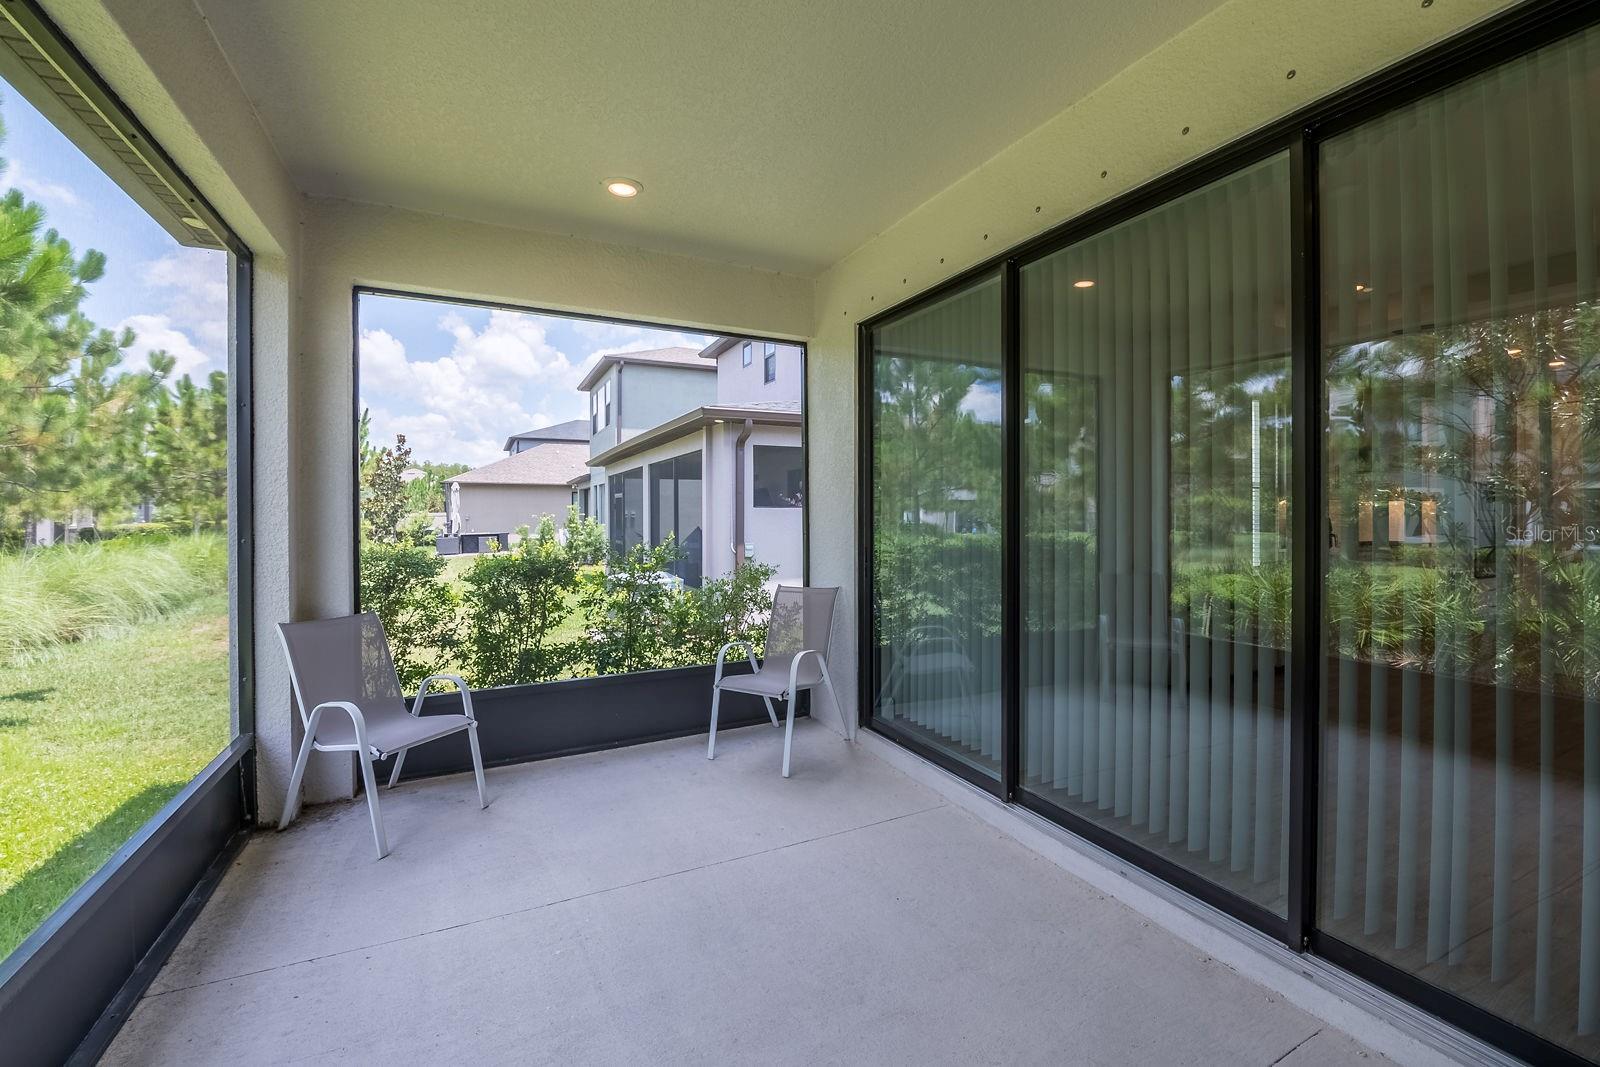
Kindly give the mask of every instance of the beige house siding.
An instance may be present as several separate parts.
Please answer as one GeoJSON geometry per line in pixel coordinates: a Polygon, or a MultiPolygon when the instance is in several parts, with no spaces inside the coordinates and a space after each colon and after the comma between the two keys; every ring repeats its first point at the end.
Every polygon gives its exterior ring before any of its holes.
{"type": "Polygon", "coordinates": [[[535,530],[541,515],[550,514],[559,529],[564,528],[567,508],[571,498],[570,490],[564,486],[487,485],[467,483],[459,486],[461,533],[514,533],[523,525],[535,530]]]}

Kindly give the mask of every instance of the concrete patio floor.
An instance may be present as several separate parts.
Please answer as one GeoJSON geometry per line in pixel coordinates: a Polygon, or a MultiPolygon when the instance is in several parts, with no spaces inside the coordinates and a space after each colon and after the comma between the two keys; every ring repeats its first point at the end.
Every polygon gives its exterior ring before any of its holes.
{"type": "Polygon", "coordinates": [[[400,1062],[547,1063],[1204,1063],[1306,1065],[1381,1061],[1381,1057],[1056,866],[860,747],[807,720],[796,728],[794,778],[778,776],[782,737],[762,726],[723,734],[716,762],[705,761],[703,736],[490,771],[491,807],[479,811],[470,775],[412,783],[382,794],[393,855],[375,862],[363,804],[312,809],[286,833],[263,832],[251,840],[108,1052],[106,1063],[400,1062]]]}

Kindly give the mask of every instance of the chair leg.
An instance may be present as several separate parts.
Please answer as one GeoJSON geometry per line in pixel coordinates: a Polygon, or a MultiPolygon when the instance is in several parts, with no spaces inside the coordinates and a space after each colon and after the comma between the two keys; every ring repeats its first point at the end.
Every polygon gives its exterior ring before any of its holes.
{"type": "Polygon", "coordinates": [[[711,708],[710,727],[707,754],[708,761],[714,759],[714,753],[718,719],[720,695],[720,687],[714,686],[711,708]]]}
{"type": "Polygon", "coordinates": [[[769,716],[772,725],[776,728],[781,725],[771,698],[767,697],[762,698],[769,716]]]}
{"type": "Polygon", "coordinates": [[[389,850],[379,808],[379,801],[372,759],[368,752],[357,753],[360,763],[377,853],[380,860],[388,854],[389,850]]]}
{"type": "Polygon", "coordinates": [[[831,676],[825,661],[821,661],[821,671],[824,683],[833,702],[841,717],[841,724],[845,731],[846,741],[853,741],[855,736],[855,728],[853,723],[849,721],[842,706],[839,702],[831,680],[831,676]]]}
{"type": "Polygon", "coordinates": [[[467,728],[476,782],[480,798],[480,809],[487,808],[487,798],[485,778],[483,769],[480,746],[475,723],[467,728]]]}
{"type": "Polygon", "coordinates": [[[782,773],[783,778],[790,778],[790,761],[795,713],[796,694],[791,691],[786,701],[786,718],[782,773]]]}
{"type": "Polygon", "coordinates": [[[278,824],[278,830],[286,829],[296,817],[300,803],[300,790],[310,754],[313,748],[315,733],[315,722],[312,728],[308,729],[296,758],[288,787],[283,811],[278,824]]]}
{"type": "Polygon", "coordinates": [[[399,779],[408,749],[401,749],[395,756],[395,761],[389,778],[388,785],[391,789],[395,787],[399,779]]]}

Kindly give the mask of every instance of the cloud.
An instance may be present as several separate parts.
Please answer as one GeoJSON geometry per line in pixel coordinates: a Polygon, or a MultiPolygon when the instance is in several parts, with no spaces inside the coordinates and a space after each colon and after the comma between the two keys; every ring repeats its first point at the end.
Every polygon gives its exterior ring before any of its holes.
{"type": "Polygon", "coordinates": [[[176,328],[168,316],[159,314],[142,314],[128,317],[118,324],[116,330],[131,329],[136,334],[135,342],[127,351],[130,357],[125,365],[134,368],[144,368],[149,352],[163,350],[175,358],[175,366],[172,376],[174,380],[186,374],[197,376],[212,369],[222,369],[213,365],[210,355],[197,348],[186,333],[176,328]]]}
{"type": "Polygon", "coordinates": [[[510,434],[587,416],[586,397],[576,386],[602,355],[675,345],[702,348],[710,339],[696,334],[584,319],[559,319],[495,309],[481,330],[452,309],[441,315],[436,326],[451,339],[448,353],[436,359],[414,358],[402,338],[382,328],[363,329],[359,337],[360,383],[363,404],[371,411],[373,439],[392,441],[395,433],[404,433],[418,460],[457,461],[482,464],[504,457],[503,443],[510,434]],[[571,355],[550,340],[550,329],[562,330],[561,337],[577,336],[579,351],[571,355]]]}
{"type": "Polygon", "coordinates": [[[995,381],[980,381],[973,384],[960,402],[959,408],[970,415],[976,421],[982,423],[997,423],[1001,421],[1002,411],[1002,396],[999,383],[995,381]]]}
{"type": "Polygon", "coordinates": [[[227,366],[228,322],[228,286],[226,253],[207,250],[182,248],[140,265],[137,275],[143,294],[160,309],[127,317],[115,326],[118,330],[129,327],[136,333],[136,344],[129,350],[141,366],[148,351],[164,349],[176,358],[174,379],[186,373],[197,376],[227,366]]]}
{"type": "Polygon", "coordinates": [[[228,337],[228,279],[226,254],[218,251],[183,248],[144,264],[140,273],[144,286],[163,293],[168,303],[163,312],[209,346],[214,346],[218,353],[225,349],[228,337]]]}
{"type": "Polygon", "coordinates": [[[13,158],[8,161],[4,171],[0,176],[0,186],[18,189],[29,199],[49,205],[75,208],[84,206],[82,201],[73,190],[66,185],[35,177],[25,170],[20,162],[13,158]]]}
{"type": "Polygon", "coordinates": [[[503,457],[502,445],[508,434],[584,416],[585,404],[577,385],[594,356],[575,361],[548,341],[544,326],[533,316],[495,310],[482,330],[477,330],[453,311],[440,318],[439,328],[453,338],[450,352],[437,360],[409,359],[403,341],[383,329],[362,330],[359,341],[362,395],[372,413],[373,439],[391,440],[396,432],[405,433],[418,459],[483,464],[503,457]],[[400,408],[419,408],[410,414],[400,408]]]}

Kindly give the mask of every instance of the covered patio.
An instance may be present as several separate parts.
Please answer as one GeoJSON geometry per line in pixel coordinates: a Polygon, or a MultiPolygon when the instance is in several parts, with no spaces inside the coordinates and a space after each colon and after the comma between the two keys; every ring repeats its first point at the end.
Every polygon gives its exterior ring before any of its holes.
{"type": "MultiPolygon", "coordinates": [[[[171,304],[107,309],[95,335],[63,304],[39,320],[74,343],[38,394],[66,390],[86,346],[158,349],[186,301],[213,307],[210,630],[183,614],[130,622],[161,662],[178,636],[209,656],[211,731],[132,807],[111,788],[39,867],[99,846],[0,957],[0,1062],[137,1064],[294,1062],[1279,1064],[1592,1062],[1600,1044],[1600,421],[1600,5],[1575,0],[866,0],[850,3],[0,0],[0,75],[141,220],[216,268],[171,304]],[[521,428],[569,426],[582,475],[538,482],[607,537],[584,559],[540,517],[504,532],[451,562],[406,487],[480,468],[421,440],[456,444],[463,398],[521,428]],[[413,624],[410,646],[343,657],[351,678],[383,674],[385,708],[409,728],[407,697],[438,680],[428,712],[472,717],[408,755],[396,786],[365,795],[355,709],[349,744],[312,751],[279,627],[384,612],[413,624]],[[754,670],[778,583],[737,577],[792,530],[801,550],[782,573],[837,605],[821,635],[797,626],[827,684],[794,701],[794,776],[757,688],[723,700],[715,761],[705,758],[714,677],[754,670]],[[681,376],[621,370],[671,341],[680,364],[737,341],[754,399],[642,414],[692,392],[681,376]],[[524,383],[576,384],[615,363],[582,417],[521,407],[524,383]],[[690,532],[727,575],[622,570],[690,532]],[[361,318],[378,299],[442,348],[427,358],[361,318]],[[369,441],[371,386],[388,373],[387,397],[428,397],[369,441]],[[371,596],[372,547],[432,599],[371,596]],[[694,522],[725,488],[739,523],[694,522]],[[589,345],[572,360],[545,329],[556,320],[589,345]],[[481,737],[489,804],[481,811],[470,773],[481,737]],[[489,328],[502,317],[524,331],[519,349],[489,328]],[[771,485],[756,481],[756,450],[772,449],[771,485]]],[[[64,290],[97,285],[93,217],[55,249],[64,290]]],[[[161,740],[166,681],[145,685],[120,728],[161,740]]],[[[9,710],[0,727],[23,723],[47,690],[19,656],[9,710]]],[[[127,253],[116,269],[176,292],[168,260],[127,253]]],[[[47,215],[11,196],[46,245],[66,199],[47,215]]],[[[115,786],[122,762],[70,773],[115,786]]]]}
{"type": "Polygon", "coordinates": [[[797,773],[785,782],[775,771],[776,731],[758,726],[726,733],[713,763],[695,737],[491,771],[492,806],[479,811],[469,777],[453,776],[409,783],[384,797],[394,853],[375,864],[363,812],[356,806],[322,808],[283,834],[258,834],[239,855],[204,912],[135,1008],[104,1060],[114,1064],[282,1061],[545,1063],[1119,1062],[1320,1065],[1378,1060],[1356,1040],[1018,843],[958,802],[890,766],[871,743],[850,746],[822,725],[804,723],[796,733],[797,773]]]}

